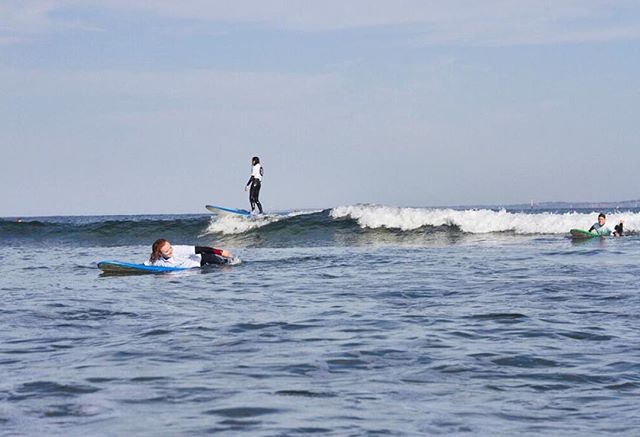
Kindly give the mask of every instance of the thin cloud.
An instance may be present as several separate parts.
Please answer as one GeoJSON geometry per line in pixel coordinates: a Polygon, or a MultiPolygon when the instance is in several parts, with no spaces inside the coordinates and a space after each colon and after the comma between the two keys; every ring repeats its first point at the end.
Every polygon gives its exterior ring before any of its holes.
{"type": "Polygon", "coordinates": [[[55,22],[51,17],[51,13],[58,9],[60,4],[53,1],[37,0],[5,0],[0,3],[0,32],[4,33],[7,38],[14,38],[19,39],[26,35],[35,35],[50,32],[55,26],[55,22]]]}
{"type": "Polygon", "coordinates": [[[0,35],[0,46],[5,45],[11,45],[21,43],[29,40],[30,39],[22,37],[14,36],[4,36],[0,35]]]}
{"type": "Polygon", "coordinates": [[[130,98],[140,102],[150,98],[149,107],[156,107],[158,101],[163,102],[164,108],[171,107],[191,107],[198,104],[208,107],[217,105],[258,108],[288,107],[294,105],[305,107],[310,100],[339,93],[342,85],[338,77],[332,74],[304,75],[277,73],[247,73],[210,70],[187,70],[172,72],[136,72],[120,70],[71,71],[65,70],[41,71],[37,70],[22,70],[18,71],[0,71],[0,82],[6,85],[7,90],[21,90],[19,94],[27,93],[38,97],[52,97],[63,93],[68,99],[89,99],[130,98]]]}
{"type": "MultiPolygon", "coordinates": [[[[157,17],[166,20],[190,20],[197,23],[241,24],[267,30],[303,32],[328,32],[344,30],[391,29],[405,29],[407,43],[426,45],[457,45],[490,46],[563,43],[600,42],[638,39],[640,35],[640,5],[633,1],[571,0],[560,2],[546,0],[496,0],[488,1],[456,0],[448,2],[421,0],[359,0],[291,1],[273,0],[245,1],[225,0],[217,1],[201,0],[137,2],[126,0],[5,0],[0,5],[0,32],[17,41],[24,35],[44,34],[69,28],[69,16],[74,16],[74,12],[91,11],[98,17],[101,11],[125,13],[129,16],[144,15],[147,19],[157,17]],[[56,12],[62,11],[66,17],[66,22],[56,12]]],[[[95,24],[72,21],[74,28],[95,31],[95,24]]]]}

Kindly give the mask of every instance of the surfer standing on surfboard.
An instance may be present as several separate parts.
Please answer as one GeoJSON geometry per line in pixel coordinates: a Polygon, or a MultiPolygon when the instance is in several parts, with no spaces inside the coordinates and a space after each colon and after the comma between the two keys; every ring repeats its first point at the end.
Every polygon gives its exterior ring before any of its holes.
{"type": "Polygon", "coordinates": [[[250,185],[249,197],[251,208],[252,213],[254,212],[256,204],[260,214],[263,214],[262,206],[259,200],[259,194],[261,186],[261,182],[264,172],[259,157],[256,156],[251,159],[252,168],[252,172],[249,180],[245,188],[245,192],[250,185]]]}
{"type": "MultiPolygon", "coordinates": [[[[589,230],[589,232],[595,231],[599,235],[603,235],[607,236],[612,234],[611,229],[605,226],[606,221],[606,217],[604,213],[600,213],[597,218],[597,222],[593,224],[589,230]]],[[[623,236],[623,222],[622,220],[614,227],[613,236],[623,236]]]]}

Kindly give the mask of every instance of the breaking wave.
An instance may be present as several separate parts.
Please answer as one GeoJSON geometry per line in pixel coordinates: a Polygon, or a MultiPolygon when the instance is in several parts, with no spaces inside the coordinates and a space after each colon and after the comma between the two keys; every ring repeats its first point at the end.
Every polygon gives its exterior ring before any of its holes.
{"type": "MultiPolygon", "coordinates": [[[[407,208],[372,205],[355,205],[338,207],[331,210],[330,214],[333,219],[353,219],[361,228],[377,229],[382,228],[412,231],[426,227],[454,227],[465,233],[480,234],[499,232],[512,232],[516,234],[565,234],[572,228],[587,229],[596,221],[598,212],[593,211],[585,212],[570,211],[562,212],[541,211],[533,212],[513,212],[502,209],[498,210],[486,209],[467,209],[463,210],[435,208],[407,208]]],[[[627,231],[636,232],[640,227],[640,213],[631,211],[608,213],[607,222],[611,227],[623,219],[627,231]]]]}
{"type": "MultiPolygon", "coordinates": [[[[386,244],[430,244],[437,240],[447,243],[461,239],[494,235],[506,238],[512,235],[566,235],[571,228],[588,229],[596,220],[598,211],[586,210],[516,210],[481,208],[477,209],[435,208],[417,208],[359,204],[322,210],[288,212],[248,218],[238,216],[184,215],[72,217],[50,217],[23,219],[19,222],[14,219],[0,219],[0,241],[7,244],[33,243],[39,245],[58,245],[62,244],[90,246],[149,245],[157,238],[166,238],[177,244],[196,244],[211,245],[221,242],[231,246],[258,247],[344,246],[381,243],[386,244]]],[[[623,219],[627,235],[640,233],[640,208],[623,211],[607,211],[607,222],[610,228],[623,219]]]]}

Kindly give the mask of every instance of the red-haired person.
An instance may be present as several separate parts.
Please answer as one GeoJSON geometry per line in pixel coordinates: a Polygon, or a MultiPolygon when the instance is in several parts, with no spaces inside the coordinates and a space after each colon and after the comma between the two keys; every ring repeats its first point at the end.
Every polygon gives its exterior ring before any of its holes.
{"type": "Polygon", "coordinates": [[[199,246],[179,245],[173,246],[165,239],[157,239],[152,246],[152,250],[149,261],[145,262],[146,265],[173,267],[182,267],[186,268],[199,267],[210,264],[227,264],[233,259],[233,255],[229,251],[203,246],[199,246]]]}

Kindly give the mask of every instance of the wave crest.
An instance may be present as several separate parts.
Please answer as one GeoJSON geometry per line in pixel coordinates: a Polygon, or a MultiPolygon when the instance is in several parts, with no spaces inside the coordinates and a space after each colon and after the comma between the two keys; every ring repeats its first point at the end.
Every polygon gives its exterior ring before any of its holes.
{"type": "MultiPolygon", "coordinates": [[[[339,206],[331,210],[330,214],[333,219],[348,218],[354,220],[363,228],[375,229],[380,228],[398,229],[404,231],[410,231],[429,226],[433,227],[444,226],[456,227],[464,232],[475,234],[498,232],[513,232],[517,234],[564,234],[573,228],[588,229],[596,220],[597,212],[586,213],[572,212],[561,213],[543,212],[536,213],[528,212],[510,212],[505,210],[477,209],[458,210],[447,208],[415,208],[372,205],[339,206]]],[[[632,212],[609,214],[606,221],[611,228],[621,220],[625,220],[625,229],[635,233],[640,227],[640,214],[632,212]]]]}
{"type": "Polygon", "coordinates": [[[285,214],[263,215],[253,216],[249,218],[232,214],[224,214],[212,216],[209,224],[202,236],[205,235],[218,233],[228,235],[241,234],[284,220],[303,215],[317,214],[323,210],[315,210],[313,211],[296,211],[285,214]]]}

